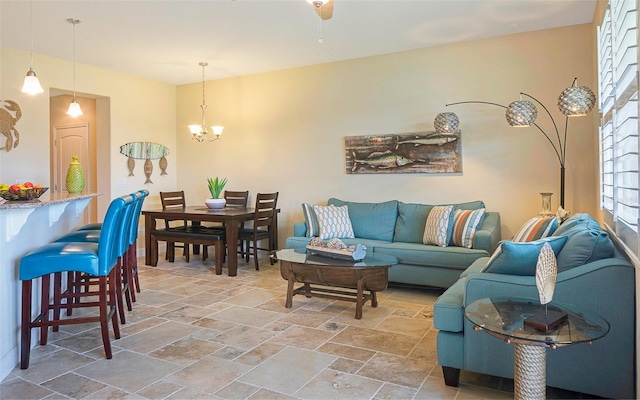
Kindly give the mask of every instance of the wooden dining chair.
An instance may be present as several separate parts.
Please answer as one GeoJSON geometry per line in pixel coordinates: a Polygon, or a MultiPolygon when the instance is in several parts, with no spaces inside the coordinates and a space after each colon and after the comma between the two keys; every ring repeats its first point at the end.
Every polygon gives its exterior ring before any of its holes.
{"type": "Polygon", "coordinates": [[[249,194],[249,191],[233,191],[225,190],[224,195],[226,202],[226,206],[233,207],[247,207],[249,194]]]}
{"type": "MultiPolygon", "coordinates": [[[[226,207],[242,207],[246,208],[248,203],[249,191],[235,191],[225,190],[224,195],[226,202],[226,207]]],[[[244,258],[244,249],[243,242],[239,240],[238,243],[238,249],[237,247],[238,254],[241,254],[244,258]]],[[[239,223],[239,229],[243,229],[245,226],[245,221],[239,223]]]]}
{"type": "MultiPolygon", "coordinates": [[[[169,192],[159,192],[163,210],[182,209],[186,207],[186,203],[184,191],[173,191],[169,192]]],[[[189,248],[189,243],[183,243],[176,246],[175,242],[169,242],[168,240],[165,259],[169,259],[171,255],[175,254],[175,247],[183,248],[183,254],[187,262],[189,262],[190,255],[189,248]]],[[[189,225],[187,220],[177,220],[165,219],[165,229],[174,228],[187,230],[189,225]],[[173,223],[177,221],[180,223],[173,223]]]]}
{"type": "Polygon", "coordinates": [[[274,235],[277,234],[274,230],[274,222],[278,196],[278,192],[273,193],[258,193],[256,198],[255,213],[253,221],[253,227],[249,229],[240,229],[238,233],[239,242],[246,242],[246,247],[245,254],[246,260],[248,263],[250,255],[254,257],[255,269],[259,270],[258,257],[258,251],[265,251],[270,252],[275,250],[274,235]],[[258,242],[262,240],[268,240],[268,247],[258,247],[258,242]]]}

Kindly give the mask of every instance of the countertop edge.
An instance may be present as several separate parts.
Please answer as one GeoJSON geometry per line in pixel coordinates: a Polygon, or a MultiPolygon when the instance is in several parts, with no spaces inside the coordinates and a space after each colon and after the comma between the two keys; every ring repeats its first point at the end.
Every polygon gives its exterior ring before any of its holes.
{"type": "Polygon", "coordinates": [[[27,209],[45,207],[50,205],[74,201],[91,198],[103,195],[103,193],[88,193],[86,194],[71,195],[65,194],[67,195],[59,194],[49,195],[47,199],[43,200],[41,199],[21,201],[14,201],[0,200],[0,210],[23,209],[27,209]]]}

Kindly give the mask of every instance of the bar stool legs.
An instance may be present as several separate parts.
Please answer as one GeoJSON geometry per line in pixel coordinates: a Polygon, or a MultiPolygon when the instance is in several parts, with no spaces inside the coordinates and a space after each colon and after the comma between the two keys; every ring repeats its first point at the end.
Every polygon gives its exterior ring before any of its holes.
{"type": "MultiPolygon", "coordinates": [[[[20,369],[27,369],[29,365],[31,342],[31,329],[40,327],[40,345],[46,345],[48,340],[48,327],[52,327],[55,332],[60,325],[100,322],[102,338],[106,359],[112,359],[112,352],[110,340],[109,323],[110,318],[116,340],[121,337],[116,310],[116,300],[118,296],[116,292],[119,272],[117,267],[113,267],[108,276],[97,276],[97,292],[87,290],[83,292],[73,290],[54,295],[52,304],[49,300],[50,296],[51,274],[46,274],[41,277],[42,284],[40,312],[35,319],[31,319],[32,312],[33,280],[22,280],[21,352],[20,369]],[[92,316],[69,318],[60,318],[61,309],[66,309],[78,307],[92,307],[99,306],[99,316],[92,316]],[[98,302],[76,302],[78,296],[98,295],[98,302]],[[51,310],[53,315],[53,319],[49,319],[51,310]]],[[[62,273],[58,272],[54,274],[54,293],[61,291],[62,273]]]]}

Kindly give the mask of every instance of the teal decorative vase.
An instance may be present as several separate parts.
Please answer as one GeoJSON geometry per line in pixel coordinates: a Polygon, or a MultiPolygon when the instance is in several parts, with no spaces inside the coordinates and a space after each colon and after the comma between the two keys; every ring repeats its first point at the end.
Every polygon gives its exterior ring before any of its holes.
{"type": "Polygon", "coordinates": [[[78,193],[82,193],[85,187],[85,179],[82,167],[79,161],[77,156],[72,156],[72,161],[69,166],[66,177],[66,188],[68,193],[74,194],[78,193]]]}

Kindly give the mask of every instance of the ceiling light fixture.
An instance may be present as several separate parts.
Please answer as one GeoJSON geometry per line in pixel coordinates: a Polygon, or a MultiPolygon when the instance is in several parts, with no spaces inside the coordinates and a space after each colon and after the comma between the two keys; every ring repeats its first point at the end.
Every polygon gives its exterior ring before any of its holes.
{"type": "Polygon", "coordinates": [[[75,36],[76,38],[75,29],[76,25],[81,22],[79,19],[69,18],[66,20],[73,25],[73,98],[70,104],[68,109],[67,114],[75,118],[83,114],[79,104],[76,98],[76,73],[75,50],[75,36]]]}
{"type": "Polygon", "coordinates": [[[202,112],[201,117],[201,125],[190,125],[188,126],[192,135],[192,140],[194,139],[199,142],[207,141],[211,142],[219,139],[221,135],[224,128],[223,126],[212,126],[212,131],[215,136],[212,140],[207,137],[208,132],[206,127],[205,118],[206,103],[205,102],[205,79],[204,70],[208,63],[204,62],[200,62],[199,64],[202,68],[202,103],[200,107],[202,112]]]}
{"type": "Polygon", "coordinates": [[[27,72],[21,92],[33,95],[45,92],[44,91],[33,69],[33,13],[32,0],[30,2],[30,11],[31,47],[30,66],[30,70],[27,72]]]}
{"type": "Polygon", "coordinates": [[[586,115],[595,107],[596,95],[587,86],[576,86],[577,78],[574,78],[572,86],[562,91],[558,100],[558,108],[565,116],[564,136],[560,135],[556,122],[549,110],[537,99],[526,93],[520,92],[521,99],[513,102],[506,106],[496,103],[481,101],[466,101],[447,104],[446,106],[471,103],[495,105],[506,109],[505,117],[508,124],[513,127],[526,127],[535,126],[546,138],[552,147],[558,159],[560,166],[560,206],[565,207],[565,175],[567,134],[569,117],[586,115]],[[555,137],[548,134],[535,122],[537,111],[535,104],[527,100],[522,100],[522,96],[526,96],[542,107],[549,117],[556,133],[555,137]]]}

